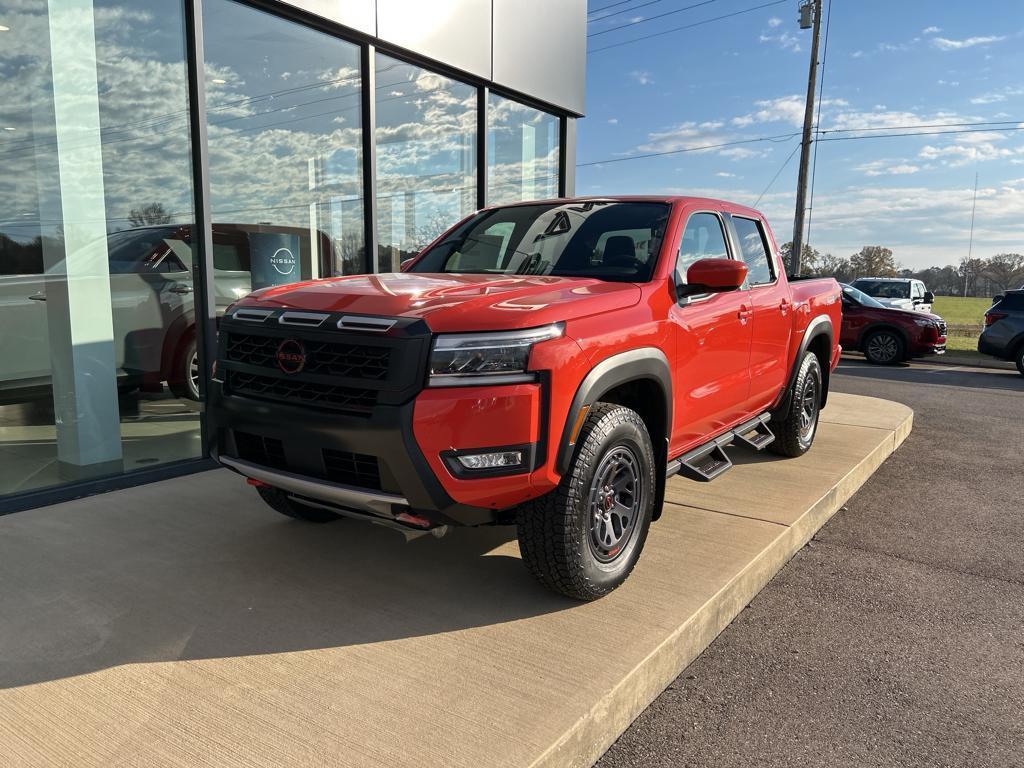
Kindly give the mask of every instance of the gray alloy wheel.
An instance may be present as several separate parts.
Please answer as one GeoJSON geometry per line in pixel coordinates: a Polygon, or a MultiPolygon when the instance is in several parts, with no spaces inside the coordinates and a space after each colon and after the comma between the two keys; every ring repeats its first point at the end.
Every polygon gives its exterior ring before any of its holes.
{"type": "Polygon", "coordinates": [[[603,457],[594,475],[589,492],[590,527],[588,540],[594,557],[601,563],[611,563],[622,554],[637,528],[637,521],[640,516],[642,497],[642,485],[640,478],[639,460],[629,447],[618,446],[603,457]]]}
{"type": "Polygon", "coordinates": [[[867,360],[873,364],[884,365],[889,365],[900,361],[903,356],[903,342],[893,331],[877,331],[868,338],[864,350],[867,360]]]}
{"type": "Polygon", "coordinates": [[[197,348],[193,345],[190,349],[186,361],[186,371],[187,375],[186,382],[191,398],[197,401],[200,399],[199,386],[200,370],[199,365],[197,348]]]}
{"type": "Polygon", "coordinates": [[[818,392],[820,379],[815,376],[807,376],[804,381],[803,389],[800,395],[799,412],[799,419],[800,439],[802,443],[811,444],[818,422],[820,397],[818,392]]]}

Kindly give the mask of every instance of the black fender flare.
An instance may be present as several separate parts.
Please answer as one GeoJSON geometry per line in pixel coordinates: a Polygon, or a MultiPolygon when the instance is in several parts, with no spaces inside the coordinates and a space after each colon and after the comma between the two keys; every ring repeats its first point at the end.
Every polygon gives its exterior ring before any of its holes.
{"type": "Polygon", "coordinates": [[[671,370],[666,354],[656,347],[643,347],[613,355],[596,364],[584,378],[578,387],[566,417],[556,455],[556,469],[563,475],[568,469],[576,443],[570,443],[571,432],[582,409],[599,401],[602,396],[620,385],[638,380],[651,380],[658,384],[663,394],[666,419],[666,435],[652,435],[653,440],[665,443],[671,430],[672,418],[672,389],[671,370]]]}
{"type": "MultiPolygon", "coordinates": [[[[790,405],[793,389],[802,359],[815,339],[824,336],[828,339],[828,347],[830,351],[834,349],[835,333],[830,317],[826,315],[819,315],[811,320],[804,332],[798,349],[793,361],[791,371],[779,402],[771,411],[773,419],[783,418],[790,405]]],[[[830,359],[823,368],[822,372],[823,380],[821,407],[825,406],[829,390],[830,364],[830,359]]]]}
{"type": "Polygon", "coordinates": [[[856,347],[858,351],[863,351],[864,342],[870,334],[880,330],[884,330],[893,332],[900,337],[904,344],[905,350],[909,351],[910,345],[910,339],[906,331],[901,327],[882,321],[877,321],[864,327],[860,332],[857,339],[856,347]]]}

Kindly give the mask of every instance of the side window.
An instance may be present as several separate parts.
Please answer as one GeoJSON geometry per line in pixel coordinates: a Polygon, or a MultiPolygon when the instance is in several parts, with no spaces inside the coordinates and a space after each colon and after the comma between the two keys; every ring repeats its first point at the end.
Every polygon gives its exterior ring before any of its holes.
{"type": "Polygon", "coordinates": [[[923,299],[924,293],[924,287],[922,283],[916,281],[912,283],[912,298],[917,299],[923,299]]]}
{"type": "Polygon", "coordinates": [[[733,220],[739,239],[739,245],[743,260],[748,268],[748,283],[753,286],[770,283],[775,279],[773,265],[769,256],[765,238],[759,222],[751,219],[733,216],[733,220]]]}
{"type": "Polygon", "coordinates": [[[676,268],[677,282],[681,284],[686,282],[686,272],[693,263],[703,258],[730,258],[721,221],[718,216],[710,213],[695,213],[689,217],[681,239],[676,268]]]}

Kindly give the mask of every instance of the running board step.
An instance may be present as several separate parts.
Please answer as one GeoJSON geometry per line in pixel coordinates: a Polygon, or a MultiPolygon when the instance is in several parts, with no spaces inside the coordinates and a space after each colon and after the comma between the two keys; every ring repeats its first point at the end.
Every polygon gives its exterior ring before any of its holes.
{"type": "Polygon", "coordinates": [[[768,424],[770,418],[770,414],[762,414],[761,416],[736,428],[733,433],[736,439],[757,451],[761,451],[776,439],[768,424]]]}
{"type": "Polygon", "coordinates": [[[673,460],[667,463],[666,477],[671,477],[678,473],[682,473],[694,479],[706,482],[713,480],[731,468],[733,463],[724,449],[734,440],[760,451],[776,439],[768,424],[771,418],[768,412],[752,419],[673,460]]]}

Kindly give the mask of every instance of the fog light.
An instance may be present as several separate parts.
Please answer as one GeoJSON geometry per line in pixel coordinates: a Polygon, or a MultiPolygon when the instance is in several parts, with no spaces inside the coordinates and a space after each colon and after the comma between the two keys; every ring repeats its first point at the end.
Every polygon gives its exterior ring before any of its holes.
{"type": "Polygon", "coordinates": [[[523,451],[504,451],[500,452],[460,455],[456,457],[459,463],[465,468],[471,470],[482,470],[519,467],[523,465],[523,451]]]}

